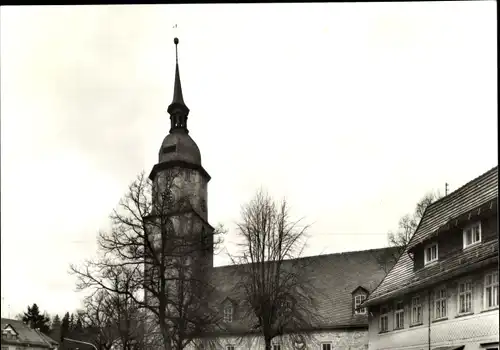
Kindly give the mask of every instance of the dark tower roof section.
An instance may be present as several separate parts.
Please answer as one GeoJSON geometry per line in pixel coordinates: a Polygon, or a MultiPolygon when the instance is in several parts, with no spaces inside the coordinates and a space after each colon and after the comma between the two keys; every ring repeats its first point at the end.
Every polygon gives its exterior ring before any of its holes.
{"type": "Polygon", "coordinates": [[[154,180],[159,172],[172,168],[181,167],[179,168],[198,170],[208,182],[210,177],[201,164],[201,155],[198,147],[188,133],[187,126],[187,117],[189,113],[189,109],[184,102],[181,86],[177,54],[177,45],[179,41],[176,37],[173,42],[176,46],[176,69],[173,100],[168,109],[170,115],[171,127],[169,134],[164,139],[159,151],[159,161],[153,168],[150,174],[149,179],[154,180]]]}
{"type": "Polygon", "coordinates": [[[170,133],[175,130],[183,131],[187,133],[189,132],[187,128],[187,118],[189,113],[189,109],[186,105],[183,99],[182,89],[181,85],[179,69],[178,58],[178,50],[177,46],[179,42],[179,38],[174,38],[174,42],[176,49],[176,66],[174,88],[174,93],[172,102],[169,106],[167,110],[170,115],[171,125],[170,133]]]}

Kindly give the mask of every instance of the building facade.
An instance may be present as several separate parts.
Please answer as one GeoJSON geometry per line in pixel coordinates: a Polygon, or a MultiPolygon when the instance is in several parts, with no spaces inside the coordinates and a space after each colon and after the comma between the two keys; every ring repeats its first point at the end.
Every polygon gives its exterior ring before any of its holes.
{"type": "Polygon", "coordinates": [[[58,342],[57,342],[46,335],[34,329],[32,329],[21,321],[12,319],[6,319],[2,318],[1,321],[2,336],[1,341],[1,350],[23,350],[28,349],[33,350],[37,350],[58,349],[58,342]]]}
{"type": "Polygon", "coordinates": [[[369,349],[377,350],[388,349],[428,350],[441,349],[460,349],[471,350],[499,348],[498,239],[498,167],[495,167],[462,187],[430,205],[426,210],[417,229],[408,246],[393,268],[363,304],[369,311],[369,349]]]}

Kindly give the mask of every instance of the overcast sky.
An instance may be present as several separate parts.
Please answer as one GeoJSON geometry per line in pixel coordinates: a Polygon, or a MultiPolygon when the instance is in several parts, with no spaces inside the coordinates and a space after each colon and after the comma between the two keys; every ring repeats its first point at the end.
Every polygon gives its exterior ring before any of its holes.
{"type": "MultiPolygon", "coordinates": [[[[143,170],[149,172],[157,160],[158,150],[170,127],[167,109],[173,94],[175,53],[172,37],[179,36],[179,59],[184,98],[191,111],[188,126],[201,151],[203,165],[212,177],[209,187],[209,220],[214,226],[222,222],[229,230],[226,249],[234,249],[234,221],[238,219],[240,208],[261,185],[278,198],[286,195],[296,216],[312,224],[307,255],[385,247],[387,230],[395,229],[400,216],[413,210],[415,204],[428,190],[443,190],[447,181],[452,191],[497,164],[497,72],[496,3],[492,1],[450,2],[194,5],[1,7],[1,275],[2,315],[6,317],[9,304],[11,317],[34,302],[51,314],[78,309],[82,295],[74,292],[75,280],[67,274],[69,264],[94,255],[96,232],[108,224],[107,217],[136,175],[143,170]]],[[[228,263],[227,256],[214,259],[218,265],[228,263]]]]}

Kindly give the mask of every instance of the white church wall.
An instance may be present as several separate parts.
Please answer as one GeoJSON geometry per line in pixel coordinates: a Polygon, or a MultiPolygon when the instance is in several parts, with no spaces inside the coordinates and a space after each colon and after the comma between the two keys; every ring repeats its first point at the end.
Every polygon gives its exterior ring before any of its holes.
{"type": "MultiPolygon", "coordinates": [[[[340,329],[342,330],[334,330],[311,332],[308,336],[304,338],[306,347],[300,348],[304,350],[323,350],[323,344],[330,344],[332,349],[355,350],[364,350],[368,349],[368,330],[358,330],[340,329]]],[[[265,345],[263,337],[259,336],[246,336],[242,337],[226,336],[222,336],[213,340],[207,340],[205,343],[205,349],[224,350],[230,349],[239,350],[265,350],[265,345]],[[214,344],[214,348],[210,348],[208,344],[214,344]]],[[[273,344],[280,344],[280,350],[291,350],[300,349],[299,347],[295,347],[287,336],[283,337],[273,339],[273,344]]],[[[190,344],[186,350],[198,350],[194,344],[190,344]]]]}

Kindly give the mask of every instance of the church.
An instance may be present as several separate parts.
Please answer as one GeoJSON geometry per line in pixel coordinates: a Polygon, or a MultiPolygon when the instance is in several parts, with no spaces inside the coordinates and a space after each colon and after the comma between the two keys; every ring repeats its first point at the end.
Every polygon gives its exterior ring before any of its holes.
{"type": "MultiPolygon", "coordinates": [[[[321,350],[344,349],[358,350],[368,348],[368,319],[367,310],[357,308],[378,285],[384,277],[388,267],[380,265],[380,258],[393,248],[377,249],[339,253],[301,258],[310,260],[308,273],[319,292],[316,298],[319,312],[323,321],[312,324],[310,329],[300,331],[308,334],[306,342],[301,344],[288,342],[286,336],[273,340],[273,350],[298,349],[317,349],[321,350]]],[[[176,54],[175,78],[173,100],[167,109],[170,116],[170,130],[161,144],[157,163],[153,168],[149,177],[154,184],[160,184],[175,168],[179,177],[181,195],[188,195],[191,200],[191,212],[178,215],[187,215],[199,225],[212,230],[208,220],[207,195],[210,176],[202,165],[201,153],[196,143],[189,134],[187,122],[190,111],[184,101],[181,84],[177,54],[177,47],[179,40],[175,37],[176,54]]],[[[211,282],[216,288],[215,296],[211,302],[216,304],[226,327],[217,335],[216,348],[225,350],[264,349],[264,343],[258,332],[252,330],[252,322],[248,319],[240,291],[236,290],[234,284],[234,276],[238,274],[239,265],[213,267],[213,248],[208,253],[200,254],[201,261],[196,263],[209,265],[211,282]]],[[[195,348],[194,344],[187,347],[195,348]]]]}

